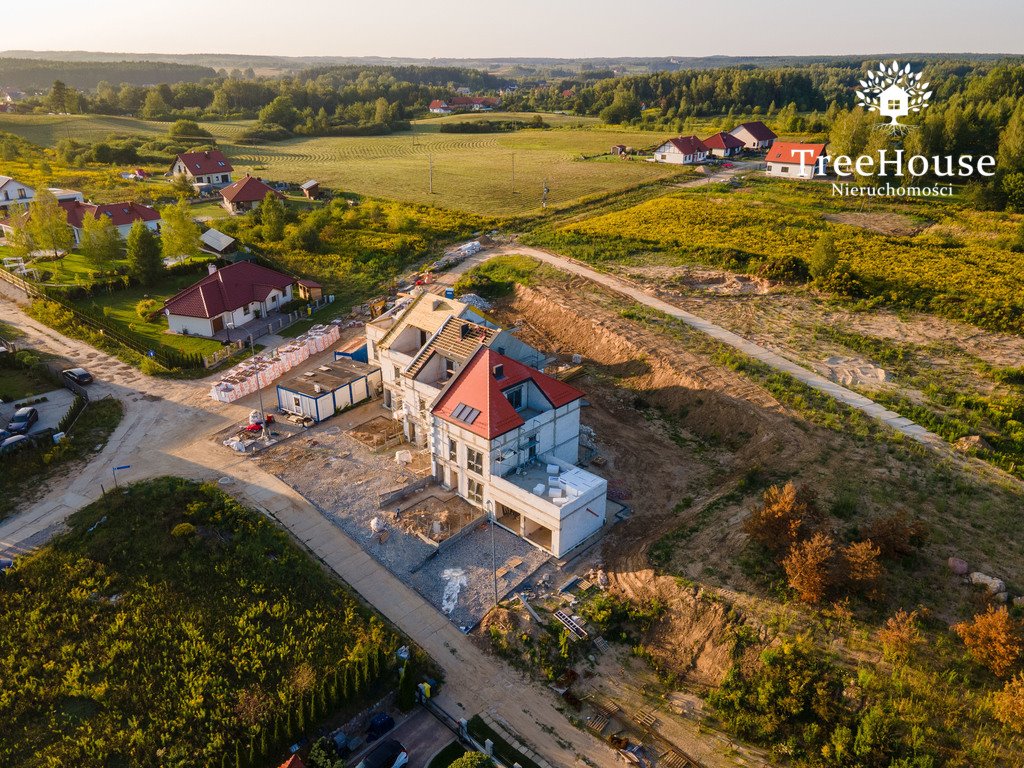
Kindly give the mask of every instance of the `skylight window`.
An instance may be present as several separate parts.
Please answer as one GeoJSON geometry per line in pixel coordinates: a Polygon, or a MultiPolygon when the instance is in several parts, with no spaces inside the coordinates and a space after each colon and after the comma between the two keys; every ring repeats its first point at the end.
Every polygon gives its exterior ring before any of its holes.
{"type": "Polygon", "coordinates": [[[480,410],[471,407],[460,402],[456,407],[452,414],[452,418],[467,424],[472,425],[480,414],[480,410]]]}

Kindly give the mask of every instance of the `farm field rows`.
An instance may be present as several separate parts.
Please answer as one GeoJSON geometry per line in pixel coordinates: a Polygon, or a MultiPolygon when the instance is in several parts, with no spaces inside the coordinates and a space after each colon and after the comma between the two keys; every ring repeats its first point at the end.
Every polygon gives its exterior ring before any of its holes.
{"type": "MultiPolygon", "coordinates": [[[[441,133],[439,129],[444,123],[471,120],[530,119],[530,114],[494,113],[434,118],[416,122],[412,131],[383,136],[357,137],[302,137],[280,142],[249,146],[235,144],[239,134],[253,123],[249,121],[203,123],[235,164],[236,172],[299,183],[316,177],[324,186],[373,196],[434,205],[486,215],[512,215],[540,212],[544,183],[550,187],[549,205],[559,206],[586,196],[626,189],[642,183],[686,173],[677,166],[657,165],[640,160],[580,159],[607,152],[614,143],[649,148],[665,138],[664,133],[621,130],[601,126],[592,119],[547,114],[543,118],[555,127],[550,130],[525,130],[512,133],[468,134],[441,133]],[[428,181],[431,158],[433,162],[433,195],[428,181]],[[515,186],[512,182],[513,153],[515,157],[515,186]]],[[[67,137],[96,142],[114,133],[154,136],[165,134],[169,124],[128,118],[95,116],[0,115],[0,131],[8,131],[45,147],[67,137]]]]}

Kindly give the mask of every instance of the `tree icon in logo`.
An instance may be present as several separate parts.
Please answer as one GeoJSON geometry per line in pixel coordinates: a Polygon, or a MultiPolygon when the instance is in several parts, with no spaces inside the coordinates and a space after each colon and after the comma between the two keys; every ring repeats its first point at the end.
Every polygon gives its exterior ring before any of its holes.
{"type": "Polygon", "coordinates": [[[929,83],[921,83],[921,73],[912,72],[910,63],[901,68],[897,61],[893,61],[891,65],[881,63],[876,71],[869,71],[865,79],[859,81],[862,90],[855,90],[860,105],[870,111],[878,112],[891,120],[884,125],[894,132],[898,132],[906,128],[898,119],[926,108],[932,92],[927,90],[929,83]]]}

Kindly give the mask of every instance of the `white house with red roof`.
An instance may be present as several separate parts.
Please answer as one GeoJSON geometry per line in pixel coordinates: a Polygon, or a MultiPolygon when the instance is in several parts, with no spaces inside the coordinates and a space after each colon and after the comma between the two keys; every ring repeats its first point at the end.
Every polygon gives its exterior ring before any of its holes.
{"type": "Polygon", "coordinates": [[[243,178],[221,189],[222,205],[233,214],[242,213],[256,209],[265,199],[268,193],[284,199],[282,195],[259,178],[246,174],[243,178]]]}
{"type": "Polygon", "coordinates": [[[769,149],[777,138],[776,134],[761,121],[751,121],[739,125],[731,130],[730,134],[741,140],[747,149],[760,151],[769,149]]]}
{"type": "Polygon", "coordinates": [[[224,186],[231,183],[231,175],[233,167],[224,154],[218,150],[182,153],[176,156],[170,170],[171,176],[184,175],[195,186],[210,185],[217,187],[224,186]]]}
{"type": "Polygon", "coordinates": [[[743,141],[729,133],[723,132],[719,132],[709,137],[702,140],[705,145],[713,156],[724,158],[728,158],[740,153],[745,146],[743,141]]]}
{"type": "Polygon", "coordinates": [[[490,111],[501,105],[501,99],[494,97],[481,97],[457,96],[447,100],[436,99],[430,102],[428,109],[433,114],[450,114],[454,112],[483,111],[490,111]]]}
{"type": "Polygon", "coordinates": [[[769,151],[766,157],[766,175],[781,178],[811,179],[825,174],[825,144],[811,144],[791,142],[776,142],[769,151]]]}
{"type": "Polygon", "coordinates": [[[267,314],[292,300],[295,278],[250,262],[237,262],[218,269],[210,264],[210,273],[194,284],[165,301],[165,312],[171,332],[211,337],[229,326],[239,327],[267,314]]]}
{"type": "Polygon", "coordinates": [[[560,558],[600,531],[606,521],[607,481],[576,466],[579,454],[580,412],[584,392],[481,344],[465,365],[450,380],[432,406],[433,428],[431,447],[435,478],[472,504],[486,511],[498,524],[560,558]]]}
{"type": "Polygon", "coordinates": [[[102,216],[109,218],[122,240],[126,238],[135,222],[140,221],[155,234],[160,234],[161,216],[155,209],[135,202],[128,202],[101,204],[87,203],[77,199],[58,202],[67,214],[68,223],[73,231],[76,245],[80,242],[85,220],[89,217],[98,219],[102,216]]]}
{"type": "Polygon", "coordinates": [[[27,206],[35,196],[35,190],[11,177],[0,175],[0,214],[6,215],[13,208],[27,206]]]}
{"type": "Polygon", "coordinates": [[[655,149],[653,155],[654,162],[677,164],[688,164],[699,163],[707,159],[710,149],[696,136],[691,135],[670,139],[655,149]]]}

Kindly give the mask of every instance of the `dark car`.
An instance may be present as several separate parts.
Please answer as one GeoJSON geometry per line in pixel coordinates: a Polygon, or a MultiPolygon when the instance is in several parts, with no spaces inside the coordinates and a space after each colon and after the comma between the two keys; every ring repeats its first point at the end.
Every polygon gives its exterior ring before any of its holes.
{"type": "Polygon", "coordinates": [[[367,731],[367,742],[373,742],[380,738],[395,727],[395,722],[392,716],[383,712],[375,715],[370,719],[367,731]]]}
{"type": "Polygon", "coordinates": [[[38,411],[33,407],[25,407],[17,410],[13,415],[7,426],[7,430],[16,435],[22,435],[28,432],[34,424],[38,421],[39,417],[38,411]]]}
{"type": "Polygon", "coordinates": [[[0,444],[0,455],[6,455],[24,449],[31,445],[32,439],[25,435],[14,435],[3,440],[0,444]]]}
{"type": "Polygon", "coordinates": [[[0,573],[14,567],[14,562],[12,559],[5,557],[0,557],[0,573]]]}
{"type": "Polygon", "coordinates": [[[88,371],[83,368],[78,367],[61,371],[62,376],[75,383],[81,385],[86,385],[93,382],[93,377],[88,371]]]}
{"type": "Polygon", "coordinates": [[[406,750],[397,740],[390,739],[383,742],[375,748],[358,764],[355,768],[402,768],[408,764],[409,760],[406,750]]]}

